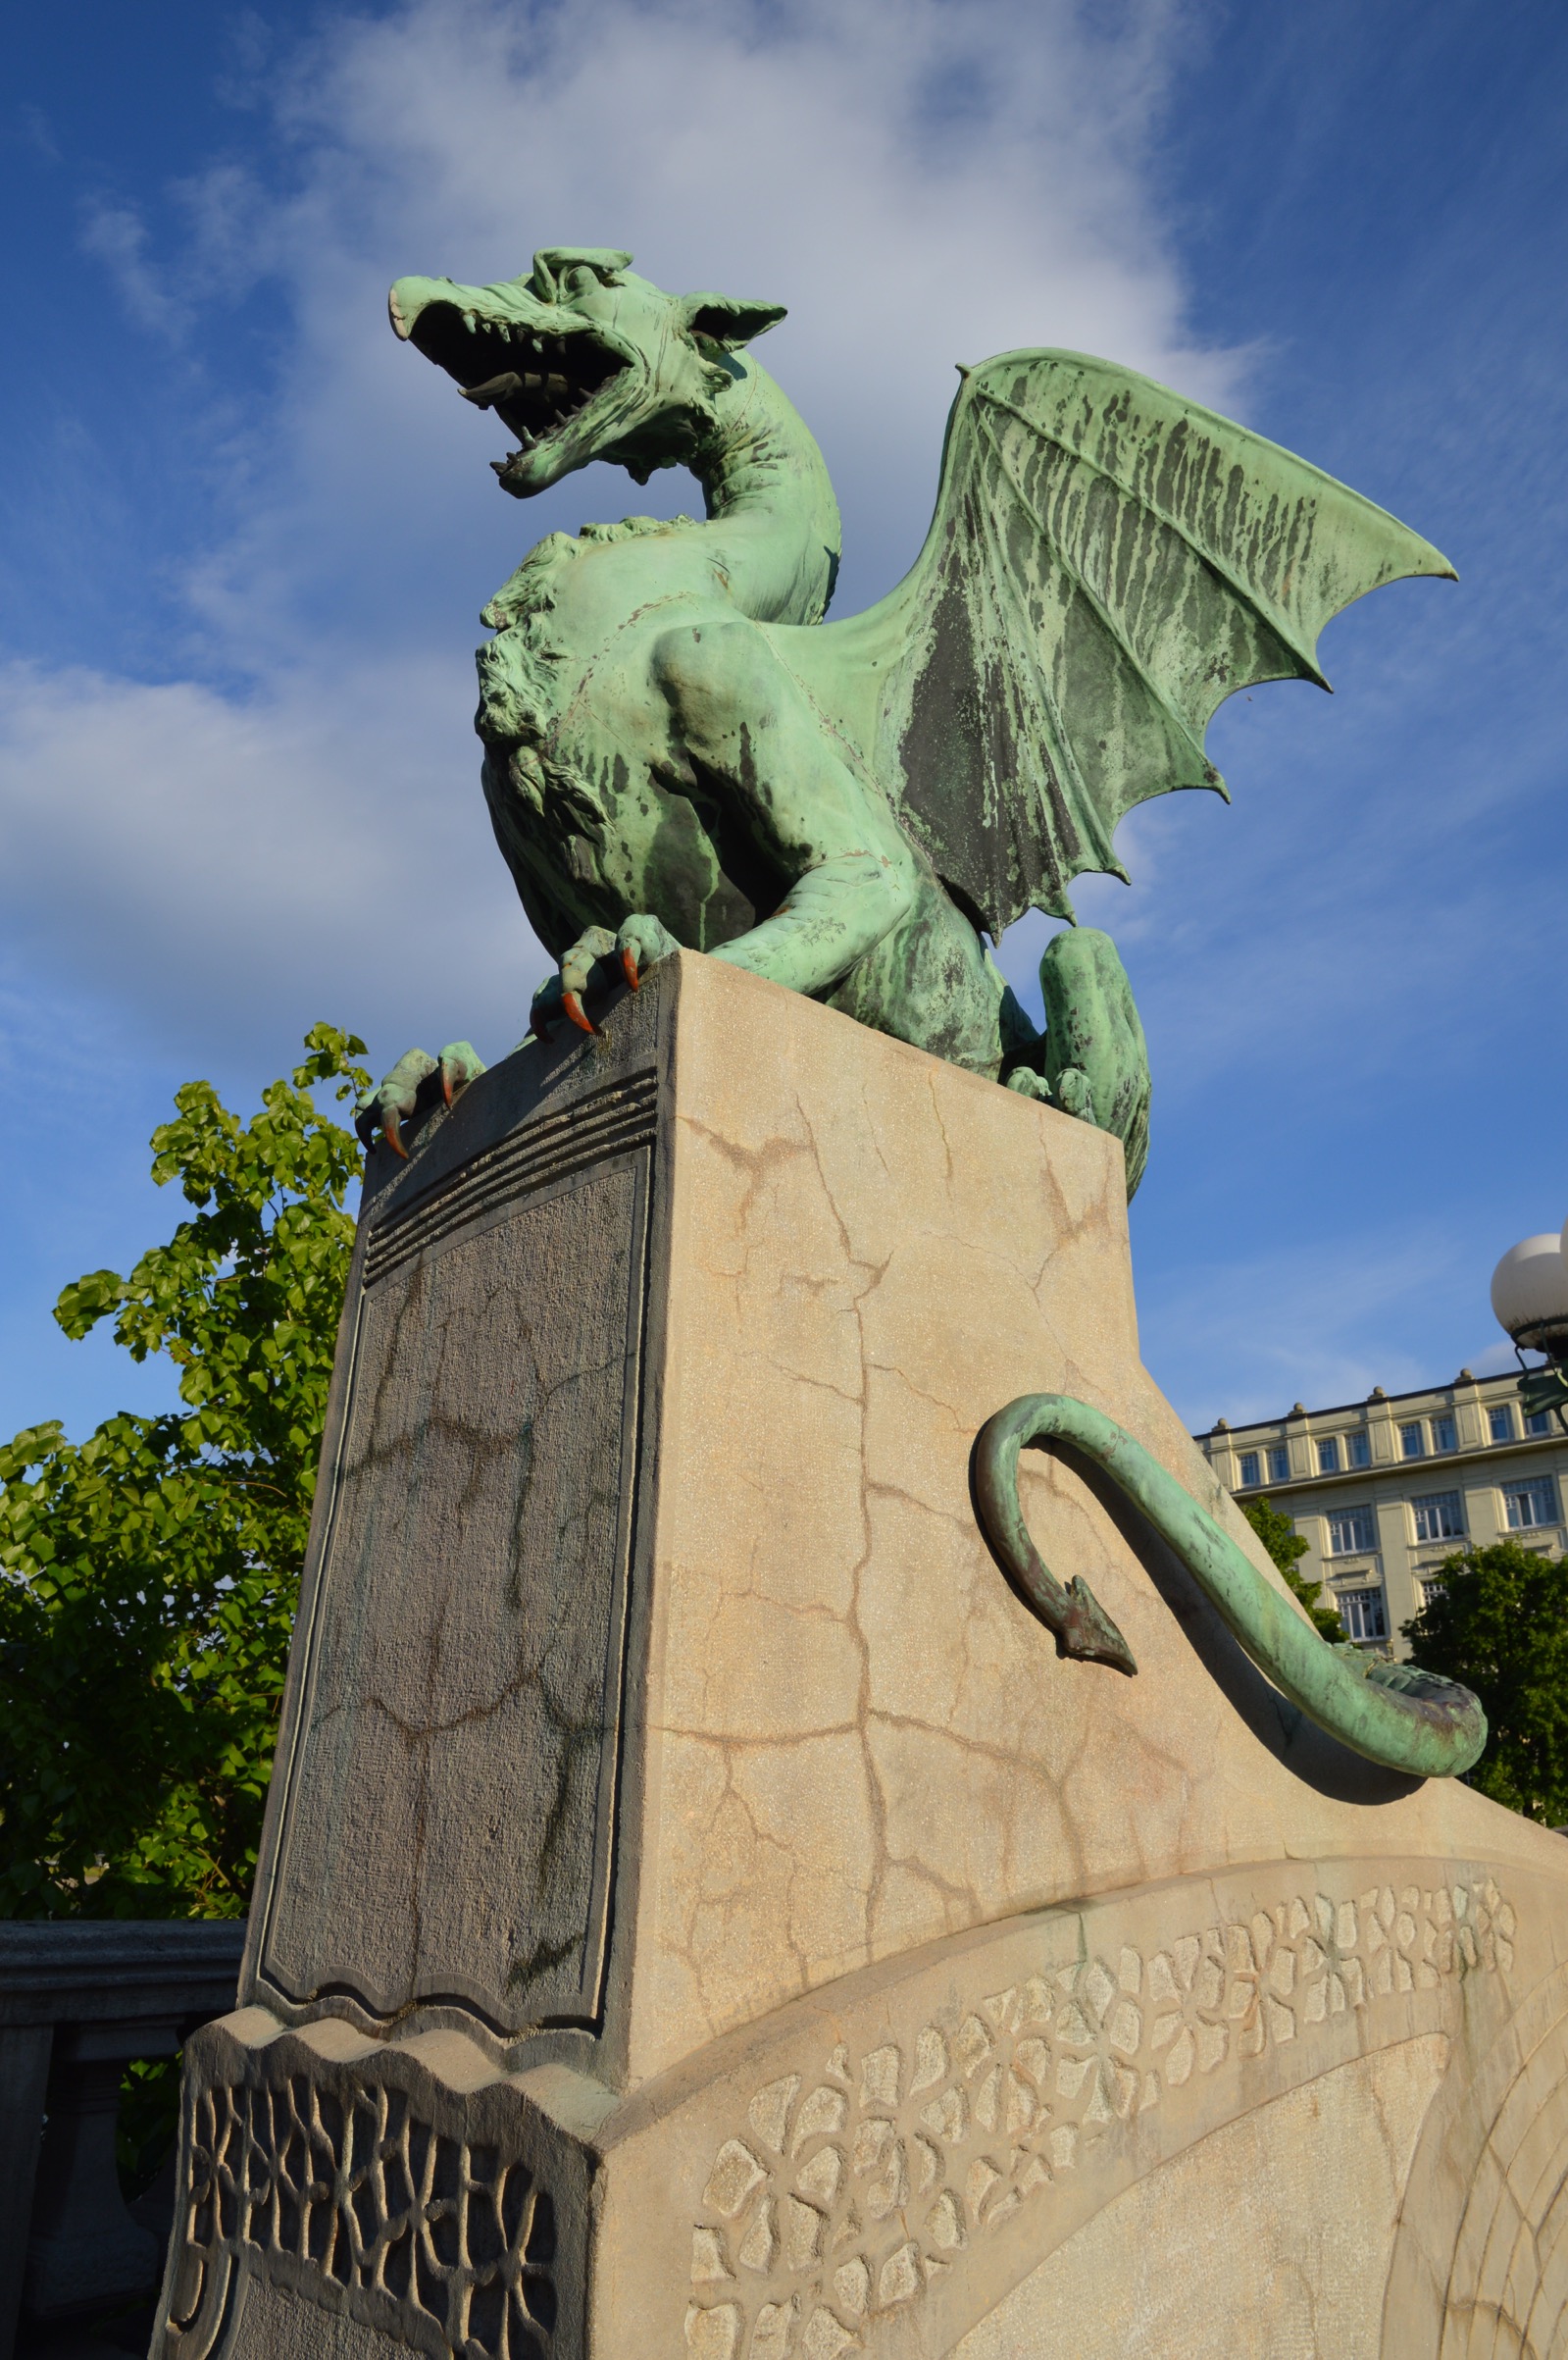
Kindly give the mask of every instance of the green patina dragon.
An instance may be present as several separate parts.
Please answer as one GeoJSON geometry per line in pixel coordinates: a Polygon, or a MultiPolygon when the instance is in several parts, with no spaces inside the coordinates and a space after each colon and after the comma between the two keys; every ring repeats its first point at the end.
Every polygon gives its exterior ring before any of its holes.
{"type": "MultiPolygon", "coordinates": [[[[1180,788],[1225,789],[1202,744],[1207,722],[1226,696],[1256,682],[1322,678],[1314,652],[1325,622],[1371,589],[1408,575],[1452,575],[1445,558],[1389,515],[1296,457],[1132,371],[1071,351],[1019,350],[965,370],[947,427],[936,517],[905,581],[862,615],[826,623],[839,556],[839,515],[821,452],[797,412],[745,349],[784,310],[714,294],[667,295],[608,249],[547,249],[525,278],[483,287],[411,277],[391,289],[391,325],[518,439],[495,469],[505,491],[527,499],[595,459],[622,465],[640,485],[659,467],[686,466],[704,488],[706,520],[634,517],[542,539],[485,608],[478,721],[487,808],[528,917],[559,968],[533,998],[532,1034],[566,1020],[592,1031],[594,1000],[682,944],[816,998],[864,1023],[1097,1124],[1122,1140],[1129,1196],[1146,1159],[1149,1082],[1141,1027],[1116,949],[1104,934],[1072,926],[1052,940],[1040,968],[1047,1029],[1037,1034],[986,946],[1032,906],[1070,920],[1070,881],[1085,870],[1124,875],[1112,847],[1117,822],[1138,801],[1180,788]]],[[[403,1152],[400,1123],[483,1069],[461,1041],[434,1057],[412,1051],[361,1106],[361,1130],[403,1152]]],[[[1356,1744],[1371,1681],[1339,1663],[1344,1708],[1331,1724],[1356,1744]]],[[[1034,1585],[1067,1652],[1095,1654],[1073,1617],[1034,1585]]],[[[1429,1731],[1432,1701],[1389,1694],[1378,1704],[1429,1731]]],[[[1428,1738],[1399,1767],[1439,1768],[1428,1738]]]]}

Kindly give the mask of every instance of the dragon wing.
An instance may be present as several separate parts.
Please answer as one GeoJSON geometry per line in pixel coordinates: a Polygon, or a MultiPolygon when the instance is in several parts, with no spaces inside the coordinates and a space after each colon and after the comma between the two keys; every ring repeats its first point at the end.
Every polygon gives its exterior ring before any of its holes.
{"type": "Polygon", "coordinates": [[[1117,821],[1138,801],[1182,787],[1226,788],[1202,749],[1206,723],[1226,696],[1253,683],[1296,677],[1327,686],[1314,655],[1325,623],[1370,590],[1407,575],[1454,576],[1446,559],[1389,514],[1286,450],[1132,371],[1074,352],[1041,350],[1003,354],[967,373],[948,423],[936,514],[922,552],[904,582],[875,608],[811,635],[877,687],[877,714],[865,713],[876,771],[956,899],[995,938],[1031,905],[1071,917],[1068,883],[1086,869],[1125,876],[1112,847],[1117,821]]]}

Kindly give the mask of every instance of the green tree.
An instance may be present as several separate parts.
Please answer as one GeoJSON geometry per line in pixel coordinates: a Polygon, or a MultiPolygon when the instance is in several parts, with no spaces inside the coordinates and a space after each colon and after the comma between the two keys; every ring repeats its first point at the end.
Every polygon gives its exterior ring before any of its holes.
{"type": "Polygon", "coordinates": [[[1263,1496],[1238,1504],[1295,1597],[1307,1611],[1321,1637],[1338,1644],[1345,1635],[1337,1609],[1321,1605],[1323,1586],[1306,1580],[1297,1569],[1298,1561],[1307,1551],[1309,1543],[1296,1533],[1291,1518],[1263,1496]]]}
{"type": "Polygon", "coordinates": [[[211,1084],[192,1081],[176,1094],[177,1118],[153,1134],[153,1178],[177,1181],[195,1212],[129,1273],[93,1272],[64,1290],[54,1315],[77,1339],[105,1319],[136,1360],[163,1353],[177,1366],[180,1409],[159,1416],[114,1415],[78,1445],[55,1421],[25,1430],[0,1450],[0,1916],[241,1916],[248,1906],[353,1229],[344,1199],[362,1164],[355,1137],[320,1111],[308,1092],[326,1082],[340,1100],[367,1082],[360,1040],[319,1024],[291,1082],[274,1081],[248,1126],[223,1105],[211,1084]]]}
{"type": "Polygon", "coordinates": [[[1568,1822],[1568,1562],[1543,1557],[1516,1542],[1506,1541],[1453,1554],[1423,1576],[1426,1604],[1402,1631],[1422,1667],[1462,1682],[1477,1694],[1487,1715],[1490,1740],[1468,1782],[1496,1801],[1549,1826],[1568,1822]]]}

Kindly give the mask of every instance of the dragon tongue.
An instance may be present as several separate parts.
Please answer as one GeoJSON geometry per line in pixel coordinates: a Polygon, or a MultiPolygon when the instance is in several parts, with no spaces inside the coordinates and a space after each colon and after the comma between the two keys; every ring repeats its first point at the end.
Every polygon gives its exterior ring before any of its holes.
{"type": "Polygon", "coordinates": [[[489,408],[498,400],[517,397],[524,389],[524,382],[516,373],[504,373],[481,385],[460,388],[463,398],[481,408],[489,408]]]}

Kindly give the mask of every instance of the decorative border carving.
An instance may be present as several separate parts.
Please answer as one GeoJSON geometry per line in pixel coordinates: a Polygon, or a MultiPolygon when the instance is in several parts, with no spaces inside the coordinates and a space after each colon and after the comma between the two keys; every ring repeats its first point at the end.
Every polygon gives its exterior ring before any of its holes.
{"type": "Polygon", "coordinates": [[[337,2090],[299,2070],[274,2082],[208,2085],[196,2091],[187,2128],[188,2174],[183,2219],[177,2236],[168,2334],[174,2360],[202,2360],[219,2335],[234,2265],[371,2325],[437,2360],[548,2360],[557,2314],[555,2207],[527,2166],[488,2144],[441,2131],[394,2085],[359,2081],[337,2090]]]}
{"type": "Polygon", "coordinates": [[[363,1286],[368,1290],[413,1255],[491,1212],[610,1158],[653,1144],[656,1130],[658,1091],[657,1074],[648,1071],[580,1094],[559,1108],[548,1105],[496,1144],[482,1150],[413,1198],[396,1203],[372,1226],[364,1259],[363,1286]]]}
{"type": "Polygon", "coordinates": [[[831,2360],[864,2345],[865,2331],[959,2265],[964,2251],[1077,2170],[1086,2148],[1149,2108],[1181,2105],[1187,2085],[1298,2040],[1385,1996],[1436,1989],[1448,1977],[1512,1966],[1515,1913],[1490,1879],[1472,1886],[1376,1887],[1352,1901],[1295,1897],[1241,1922],[1185,1931],[1148,1957],[1131,1947],[1047,1972],[979,1999],[972,2011],[855,2056],[841,2043],[817,2072],[789,2073],[756,2091],[741,2126],[716,2151],[693,2228],[686,2345],[694,2360],[831,2360]]]}

